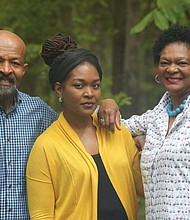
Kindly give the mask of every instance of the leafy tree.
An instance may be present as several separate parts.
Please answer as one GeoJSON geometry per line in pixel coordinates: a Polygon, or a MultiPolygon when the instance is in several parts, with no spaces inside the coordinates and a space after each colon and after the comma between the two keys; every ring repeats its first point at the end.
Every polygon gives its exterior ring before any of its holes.
{"type": "Polygon", "coordinates": [[[170,25],[174,25],[178,23],[189,24],[190,10],[190,0],[182,0],[184,1],[178,0],[153,0],[155,1],[150,1],[148,12],[139,23],[132,28],[131,31],[132,34],[141,32],[142,31],[149,25],[152,23],[154,23],[156,27],[160,29],[161,30],[167,29],[170,25]]]}

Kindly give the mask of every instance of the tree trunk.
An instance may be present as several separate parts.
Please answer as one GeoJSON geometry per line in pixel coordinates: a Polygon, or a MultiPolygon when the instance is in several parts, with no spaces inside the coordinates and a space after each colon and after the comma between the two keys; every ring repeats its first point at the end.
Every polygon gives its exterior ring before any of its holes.
{"type": "MultiPolygon", "coordinates": [[[[124,117],[128,117],[134,114],[139,114],[146,110],[147,103],[146,98],[147,95],[145,91],[143,91],[143,84],[146,80],[147,76],[147,65],[148,67],[152,66],[152,59],[151,54],[148,54],[149,59],[145,61],[145,55],[147,53],[144,48],[143,43],[147,42],[147,38],[151,33],[143,32],[139,34],[131,35],[130,31],[133,26],[139,22],[142,17],[142,13],[141,4],[138,0],[122,0],[120,7],[116,0],[115,3],[115,15],[117,12],[117,16],[113,16],[115,20],[114,25],[117,31],[113,39],[113,74],[112,72],[113,79],[113,83],[112,90],[113,94],[123,91],[132,98],[132,105],[122,107],[121,112],[124,117]]],[[[151,53],[151,49],[148,48],[148,53],[151,53]]],[[[150,75],[150,79],[154,76],[150,75]]]]}

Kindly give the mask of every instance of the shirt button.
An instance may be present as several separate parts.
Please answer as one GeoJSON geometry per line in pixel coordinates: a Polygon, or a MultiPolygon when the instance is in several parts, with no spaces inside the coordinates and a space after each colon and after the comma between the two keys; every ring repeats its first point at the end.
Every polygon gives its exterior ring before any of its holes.
{"type": "Polygon", "coordinates": [[[13,188],[12,187],[11,183],[9,186],[9,189],[13,188]]]}
{"type": "Polygon", "coordinates": [[[9,208],[8,211],[11,212],[12,212],[12,208],[9,208]]]}

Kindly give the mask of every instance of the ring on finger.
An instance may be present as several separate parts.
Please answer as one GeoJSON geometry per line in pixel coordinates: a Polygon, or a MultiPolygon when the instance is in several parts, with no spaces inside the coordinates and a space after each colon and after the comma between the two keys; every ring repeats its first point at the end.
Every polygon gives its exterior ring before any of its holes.
{"type": "Polygon", "coordinates": [[[105,121],[103,118],[100,118],[100,122],[102,125],[105,121]]]}

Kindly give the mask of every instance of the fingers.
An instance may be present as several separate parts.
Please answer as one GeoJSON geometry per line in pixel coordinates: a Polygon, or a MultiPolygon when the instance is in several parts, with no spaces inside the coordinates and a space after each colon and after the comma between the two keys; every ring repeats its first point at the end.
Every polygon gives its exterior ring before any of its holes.
{"type": "Polygon", "coordinates": [[[99,121],[100,126],[105,128],[113,133],[115,132],[115,116],[111,114],[110,114],[107,112],[102,112],[104,113],[100,112],[102,113],[98,113],[99,121]]]}
{"type": "Polygon", "coordinates": [[[108,110],[106,111],[104,111],[104,116],[106,129],[112,132],[113,134],[115,131],[115,115],[112,111],[108,110]]]}
{"type": "MultiPolygon", "coordinates": [[[[118,113],[107,111],[99,111],[98,114],[99,122],[100,126],[105,128],[113,133],[115,132],[115,128],[116,120],[117,120],[117,126],[116,124],[117,129],[121,130],[120,129],[120,119],[118,119],[119,118],[115,116],[118,115],[118,113]]],[[[120,115],[120,112],[119,114],[120,115]]]]}
{"type": "Polygon", "coordinates": [[[115,114],[115,112],[108,113],[106,116],[105,123],[106,128],[113,133],[115,132],[115,127],[119,130],[121,130],[120,114],[120,113],[118,110],[115,114]]]}
{"type": "Polygon", "coordinates": [[[119,112],[118,107],[114,100],[110,99],[105,99],[107,100],[102,100],[100,104],[100,107],[98,111],[98,115],[100,124],[100,126],[104,127],[113,133],[115,132],[115,124],[117,129],[120,129],[120,113],[117,112],[119,112]]]}
{"type": "Polygon", "coordinates": [[[145,141],[146,136],[145,135],[142,135],[134,137],[134,139],[136,146],[140,152],[141,151],[142,151],[144,147],[145,141]]]}
{"type": "Polygon", "coordinates": [[[121,125],[120,116],[120,112],[118,111],[116,115],[116,119],[115,124],[117,129],[120,130],[121,130],[121,125]]]}

